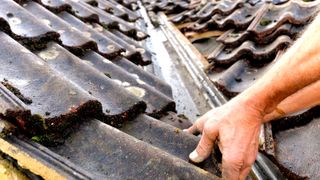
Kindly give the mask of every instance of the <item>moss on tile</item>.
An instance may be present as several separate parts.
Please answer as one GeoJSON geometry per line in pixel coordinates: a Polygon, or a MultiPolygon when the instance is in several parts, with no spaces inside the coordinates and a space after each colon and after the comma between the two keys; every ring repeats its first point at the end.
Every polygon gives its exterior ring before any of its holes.
{"type": "Polygon", "coordinates": [[[262,20],[261,18],[260,25],[262,26],[266,26],[268,25],[273,21],[267,18],[263,18],[262,20]]]}

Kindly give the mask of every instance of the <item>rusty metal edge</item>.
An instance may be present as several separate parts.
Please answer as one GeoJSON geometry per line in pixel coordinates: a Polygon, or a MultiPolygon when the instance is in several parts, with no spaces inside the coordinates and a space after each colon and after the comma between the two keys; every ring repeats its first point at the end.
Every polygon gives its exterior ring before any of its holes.
{"type": "MultiPolygon", "coordinates": [[[[161,26],[160,27],[162,31],[165,35],[167,39],[172,46],[180,57],[181,61],[186,67],[199,89],[203,90],[203,94],[205,97],[209,97],[209,104],[214,106],[215,108],[224,104],[228,101],[226,97],[220,92],[206,75],[205,72],[205,65],[199,63],[199,59],[205,58],[201,54],[179,30],[170,22],[169,22],[168,18],[164,13],[160,12],[158,15],[161,26]]],[[[285,179],[279,169],[274,164],[270,162],[266,162],[266,158],[263,154],[259,152],[257,159],[255,163],[252,167],[252,169],[249,175],[249,178],[255,180],[262,180],[266,177],[269,179],[285,179]]]]}

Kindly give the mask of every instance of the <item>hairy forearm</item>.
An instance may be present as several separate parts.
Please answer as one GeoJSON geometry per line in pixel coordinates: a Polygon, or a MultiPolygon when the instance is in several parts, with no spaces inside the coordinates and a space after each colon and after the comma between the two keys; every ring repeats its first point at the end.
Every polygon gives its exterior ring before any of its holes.
{"type": "Polygon", "coordinates": [[[315,106],[320,104],[320,80],[318,80],[318,81],[298,91],[285,99],[278,104],[277,109],[279,110],[275,110],[268,114],[264,117],[264,121],[267,122],[273,120],[278,119],[286,115],[301,111],[315,106]]]}
{"type": "Polygon", "coordinates": [[[263,112],[267,114],[273,111],[279,103],[289,96],[320,79],[320,30],[320,15],[318,15],[299,39],[294,44],[257,83],[242,93],[239,98],[247,99],[263,112]]]}

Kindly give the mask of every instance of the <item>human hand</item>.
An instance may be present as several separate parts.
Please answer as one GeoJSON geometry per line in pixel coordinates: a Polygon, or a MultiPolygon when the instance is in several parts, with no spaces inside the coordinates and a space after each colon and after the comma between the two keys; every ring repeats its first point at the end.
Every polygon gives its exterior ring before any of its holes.
{"type": "Polygon", "coordinates": [[[219,138],[219,147],[222,154],[222,173],[224,178],[229,179],[245,179],[250,171],[251,167],[255,160],[258,152],[259,138],[260,127],[263,121],[263,117],[264,113],[259,108],[252,105],[253,104],[240,98],[235,99],[220,107],[213,109],[200,118],[188,129],[186,131],[193,134],[198,133],[202,133],[201,139],[197,147],[189,156],[190,160],[199,163],[206,159],[212,152],[215,141],[219,138]]]}

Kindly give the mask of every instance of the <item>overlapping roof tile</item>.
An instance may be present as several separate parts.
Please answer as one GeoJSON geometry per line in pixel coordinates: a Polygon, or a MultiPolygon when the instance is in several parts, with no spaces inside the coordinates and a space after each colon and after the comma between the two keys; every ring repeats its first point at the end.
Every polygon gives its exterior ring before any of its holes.
{"type": "MultiPolygon", "coordinates": [[[[290,45],[303,28],[318,11],[319,3],[315,1],[308,2],[302,1],[275,2],[261,1],[254,2],[252,1],[231,1],[225,0],[223,1],[209,1],[201,8],[183,12],[173,16],[171,20],[179,26],[186,35],[190,32],[201,34],[210,31],[225,31],[220,36],[218,35],[216,39],[218,46],[209,52],[204,53],[210,65],[207,69],[214,70],[211,74],[219,73],[224,75],[218,77],[225,77],[228,73],[224,73],[222,68],[229,72],[228,68],[238,61],[243,59],[245,62],[249,62],[251,66],[255,66],[256,71],[260,71],[261,67],[273,61],[279,51],[284,49],[290,45]]],[[[234,95],[240,92],[228,92],[224,82],[220,79],[211,79],[215,84],[222,89],[226,96],[234,95]]],[[[246,88],[235,88],[244,90],[246,88]]],[[[236,83],[235,86],[240,83],[236,83]]]]}
{"type": "Polygon", "coordinates": [[[168,13],[177,13],[182,11],[185,10],[189,9],[189,1],[187,0],[178,1],[166,0],[162,1],[156,0],[149,1],[151,0],[145,0],[144,3],[147,10],[156,12],[160,11],[164,11],[168,13]]]}
{"type": "Polygon", "coordinates": [[[130,10],[120,4],[111,1],[103,0],[99,0],[98,2],[97,0],[97,5],[99,8],[108,12],[115,15],[116,16],[128,21],[133,22],[139,19],[140,17],[136,14],[130,10]]]}
{"type": "Polygon", "coordinates": [[[229,66],[235,62],[242,58],[253,61],[252,64],[262,64],[262,63],[258,61],[267,62],[269,61],[267,60],[273,60],[273,59],[278,51],[284,47],[288,46],[292,41],[291,38],[285,35],[281,35],[283,36],[276,37],[278,38],[270,44],[269,44],[265,46],[261,46],[257,45],[251,41],[247,41],[243,42],[240,46],[235,48],[235,49],[228,47],[224,45],[223,44],[210,54],[207,56],[209,62],[214,62],[213,65],[216,66],[229,66]]]}
{"type": "Polygon", "coordinates": [[[113,3],[117,3],[121,4],[127,8],[131,10],[137,10],[139,8],[137,3],[139,2],[136,0],[108,0],[113,3]]]}

